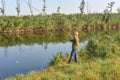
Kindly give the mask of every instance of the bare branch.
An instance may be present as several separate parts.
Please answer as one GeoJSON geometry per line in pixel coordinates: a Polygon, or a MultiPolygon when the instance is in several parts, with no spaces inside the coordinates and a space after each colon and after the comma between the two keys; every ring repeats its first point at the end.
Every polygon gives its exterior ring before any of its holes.
{"type": "Polygon", "coordinates": [[[33,15],[32,4],[32,0],[28,0],[28,4],[31,14],[32,15],[33,15]]]}
{"type": "Polygon", "coordinates": [[[18,17],[20,13],[20,0],[18,0],[16,1],[17,5],[16,10],[17,12],[18,17]]]}
{"type": "Polygon", "coordinates": [[[0,11],[4,17],[5,13],[5,0],[1,0],[2,7],[0,7],[0,11]]]}

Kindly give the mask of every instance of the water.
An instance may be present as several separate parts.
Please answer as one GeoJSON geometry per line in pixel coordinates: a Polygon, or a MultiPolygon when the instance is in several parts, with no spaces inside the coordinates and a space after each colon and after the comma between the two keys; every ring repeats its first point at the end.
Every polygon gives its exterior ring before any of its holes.
{"type": "MultiPolygon", "coordinates": [[[[52,59],[55,54],[61,51],[64,53],[66,52],[70,52],[71,50],[71,44],[68,40],[68,38],[65,33],[60,35],[61,34],[56,35],[56,34],[50,38],[51,35],[52,34],[46,35],[50,37],[44,37],[43,34],[32,34],[32,36],[30,36],[30,33],[28,36],[24,34],[24,36],[22,35],[15,35],[17,36],[9,35],[0,35],[0,53],[0,79],[12,76],[16,76],[14,75],[21,73],[25,74],[29,72],[34,70],[35,71],[39,71],[45,68],[48,64],[50,60],[51,59],[52,59]],[[40,36],[41,35],[43,36],[40,36]]],[[[81,42],[80,41],[79,47],[80,45],[79,49],[83,48],[88,43],[85,41],[81,42]]]]}

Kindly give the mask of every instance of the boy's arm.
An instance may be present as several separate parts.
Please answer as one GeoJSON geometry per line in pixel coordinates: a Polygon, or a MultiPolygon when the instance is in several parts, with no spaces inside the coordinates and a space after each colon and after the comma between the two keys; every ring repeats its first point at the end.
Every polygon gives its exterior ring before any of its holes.
{"type": "Polygon", "coordinates": [[[73,35],[72,37],[71,35],[70,41],[72,42],[74,39],[73,35]]]}

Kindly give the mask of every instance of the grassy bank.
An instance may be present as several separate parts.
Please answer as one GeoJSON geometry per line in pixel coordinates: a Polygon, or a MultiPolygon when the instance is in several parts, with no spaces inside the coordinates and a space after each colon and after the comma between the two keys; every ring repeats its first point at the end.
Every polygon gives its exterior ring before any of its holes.
{"type": "Polygon", "coordinates": [[[59,53],[55,55],[57,56],[54,56],[53,60],[51,60],[48,66],[43,70],[39,72],[35,71],[29,73],[25,75],[24,74],[20,74],[15,77],[9,78],[5,80],[120,80],[120,35],[120,31],[115,31],[117,32],[113,32],[109,33],[107,32],[101,33],[104,35],[102,36],[94,36],[90,39],[88,40],[88,44],[85,49],[80,50],[79,53],[79,58],[78,63],[73,62],[69,64],[67,64],[67,62],[69,58],[69,54],[67,52],[66,55],[63,55],[62,52],[57,52],[59,53]],[[111,34],[112,33],[114,34],[111,34]]]}
{"type": "Polygon", "coordinates": [[[106,30],[116,28],[120,29],[120,14],[106,14],[108,13],[101,14],[97,13],[95,14],[72,14],[68,15],[60,14],[55,14],[43,16],[42,15],[30,16],[0,16],[0,32],[3,33],[16,33],[29,32],[46,31],[63,30],[61,31],[73,29],[74,28],[72,27],[77,28],[80,30],[87,30],[92,31],[90,30],[104,29],[108,29],[106,30]]]}
{"type": "Polygon", "coordinates": [[[66,64],[67,60],[65,60],[65,61],[58,64],[54,66],[50,66],[44,70],[40,72],[31,72],[26,75],[24,75],[22,74],[17,76],[13,78],[7,79],[5,80],[119,80],[120,78],[120,61],[119,63],[120,57],[114,57],[116,58],[107,59],[109,58],[105,59],[95,58],[87,59],[87,58],[84,60],[79,59],[79,63],[76,63],[66,64]]]}

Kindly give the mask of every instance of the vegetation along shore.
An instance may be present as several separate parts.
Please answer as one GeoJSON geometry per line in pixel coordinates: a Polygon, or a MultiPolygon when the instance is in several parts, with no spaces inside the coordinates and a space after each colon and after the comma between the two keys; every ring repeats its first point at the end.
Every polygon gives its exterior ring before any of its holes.
{"type": "Polygon", "coordinates": [[[45,16],[40,15],[32,16],[0,16],[0,33],[16,33],[33,32],[37,32],[50,31],[63,30],[61,31],[72,30],[74,28],[78,28],[78,30],[86,30],[90,31],[95,30],[112,29],[111,30],[115,28],[118,29],[120,29],[120,14],[111,13],[113,14],[106,13],[102,14],[103,13],[99,14],[101,13],[97,13],[95,14],[69,14],[71,15],[60,14],[44,15],[45,16]]]}

